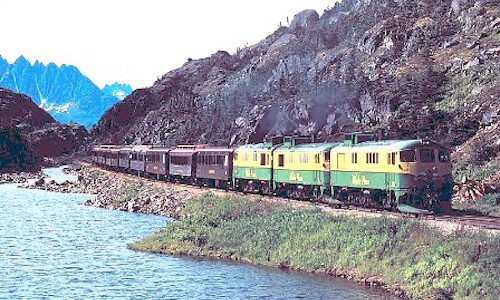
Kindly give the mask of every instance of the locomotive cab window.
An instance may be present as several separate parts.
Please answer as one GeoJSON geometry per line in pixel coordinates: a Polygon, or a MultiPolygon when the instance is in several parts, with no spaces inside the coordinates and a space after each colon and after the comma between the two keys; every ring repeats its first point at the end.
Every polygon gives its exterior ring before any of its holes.
{"type": "Polygon", "coordinates": [[[260,164],[261,166],[265,166],[266,164],[266,155],[263,153],[261,153],[260,158],[260,164]]]}
{"type": "Polygon", "coordinates": [[[324,153],[324,158],[325,162],[329,162],[330,160],[330,152],[328,151],[324,153]]]}
{"type": "Polygon", "coordinates": [[[403,162],[415,162],[416,159],[415,150],[404,150],[400,152],[400,161],[403,162]]]}
{"type": "Polygon", "coordinates": [[[283,154],[279,154],[278,157],[278,165],[279,167],[283,167],[284,165],[284,156],[283,154]]]}
{"type": "Polygon", "coordinates": [[[434,154],[434,150],[432,149],[420,149],[420,161],[425,163],[429,163],[434,162],[435,159],[434,154]]]}
{"type": "Polygon", "coordinates": [[[450,160],[450,155],[448,151],[444,149],[439,149],[438,154],[439,163],[440,162],[449,162],[450,160]]]}

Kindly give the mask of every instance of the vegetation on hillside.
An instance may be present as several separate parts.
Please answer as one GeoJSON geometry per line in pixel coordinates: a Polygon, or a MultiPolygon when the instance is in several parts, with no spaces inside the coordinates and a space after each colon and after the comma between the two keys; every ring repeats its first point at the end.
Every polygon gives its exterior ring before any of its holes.
{"type": "Polygon", "coordinates": [[[459,299],[495,299],[500,291],[499,275],[500,253],[500,237],[461,231],[445,234],[414,220],[387,218],[355,218],[331,215],[318,209],[293,209],[284,205],[277,205],[262,201],[253,201],[236,197],[220,198],[208,193],[188,203],[184,209],[185,219],[171,223],[156,234],[130,245],[134,249],[163,253],[209,256],[241,260],[268,266],[275,266],[348,277],[373,284],[385,283],[387,288],[403,291],[408,298],[459,299]]]}
{"type": "Polygon", "coordinates": [[[25,139],[23,138],[18,130],[14,128],[0,128],[0,173],[3,172],[27,170],[32,170],[35,165],[35,161],[25,139]]]}

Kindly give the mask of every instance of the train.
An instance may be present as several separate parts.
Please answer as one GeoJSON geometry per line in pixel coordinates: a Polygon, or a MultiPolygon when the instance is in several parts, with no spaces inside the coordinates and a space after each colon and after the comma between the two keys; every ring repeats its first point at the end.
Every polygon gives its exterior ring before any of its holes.
{"type": "Polygon", "coordinates": [[[336,207],[355,206],[396,211],[411,214],[429,214],[450,211],[453,185],[451,170],[450,152],[448,148],[436,142],[425,139],[392,140],[379,138],[377,134],[364,132],[346,133],[340,142],[316,142],[313,137],[295,136],[276,137],[265,142],[234,147],[211,147],[203,145],[180,145],[173,147],[161,147],[150,145],[95,145],[90,152],[92,162],[98,166],[160,180],[239,191],[246,193],[255,193],[285,197],[294,199],[323,202],[336,207]]]}

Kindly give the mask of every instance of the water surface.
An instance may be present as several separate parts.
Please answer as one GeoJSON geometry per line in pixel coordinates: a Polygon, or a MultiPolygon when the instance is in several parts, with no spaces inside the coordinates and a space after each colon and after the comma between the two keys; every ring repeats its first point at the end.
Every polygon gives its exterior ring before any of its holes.
{"type": "Polygon", "coordinates": [[[165,225],[169,220],[163,217],[100,209],[81,205],[90,195],[62,194],[37,190],[18,189],[14,184],[0,185],[0,292],[0,299],[297,299],[387,299],[387,294],[338,279],[304,274],[223,261],[151,254],[129,250],[125,245],[152,233],[165,225]]]}

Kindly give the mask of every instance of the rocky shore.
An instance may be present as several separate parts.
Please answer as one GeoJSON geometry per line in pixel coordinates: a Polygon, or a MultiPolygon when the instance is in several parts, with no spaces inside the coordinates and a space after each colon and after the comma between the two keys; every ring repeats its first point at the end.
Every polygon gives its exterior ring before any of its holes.
{"type": "Polygon", "coordinates": [[[169,184],[137,177],[125,174],[110,172],[92,167],[87,165],[74,165],[63,170],[63,172],[77,176],[78,180],[75,182],[67,181],[60,183],[43,179],[38,180],[34,185],[23,185],[24,188],[41,189],[49,191],[64,193],[79,193],[92,194],[96,196],[86,201],[85,205],[93,206],[103,208],[150,214],[155,214],[178,219],[182,216],[180,212],[187,200],[193,197],[196,193],[187,189],[173,186],[169,184]]]}

